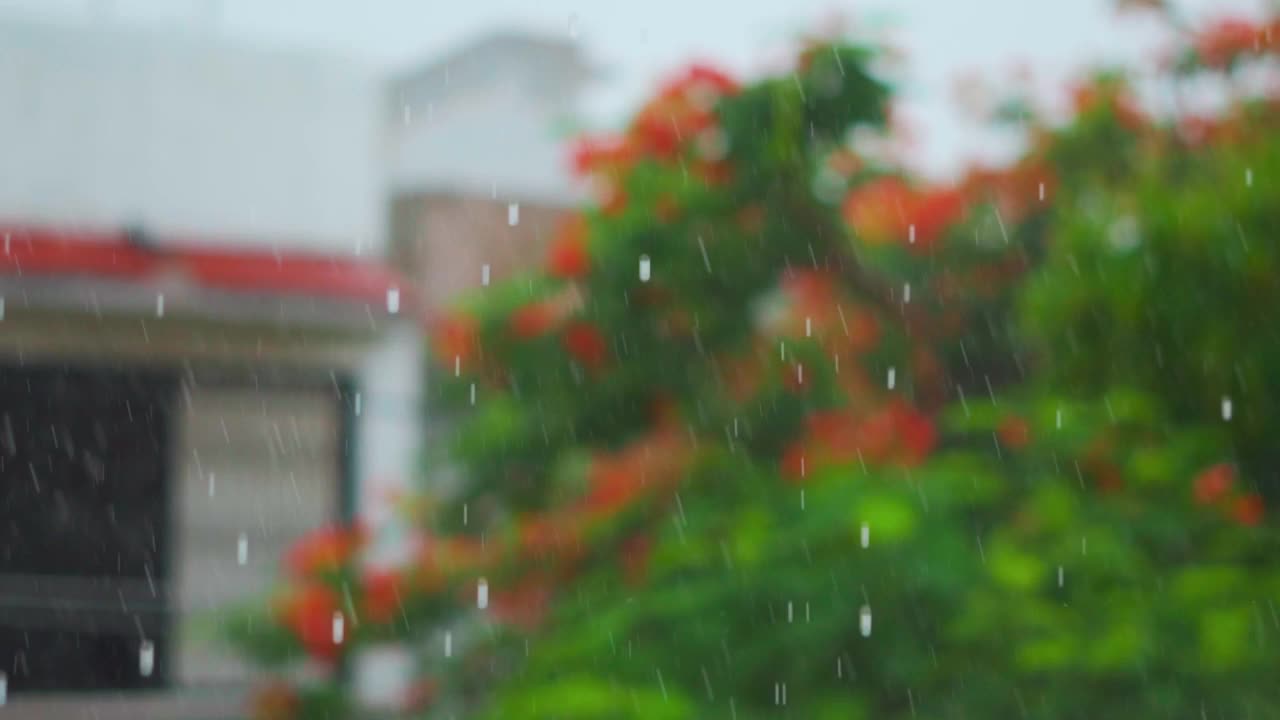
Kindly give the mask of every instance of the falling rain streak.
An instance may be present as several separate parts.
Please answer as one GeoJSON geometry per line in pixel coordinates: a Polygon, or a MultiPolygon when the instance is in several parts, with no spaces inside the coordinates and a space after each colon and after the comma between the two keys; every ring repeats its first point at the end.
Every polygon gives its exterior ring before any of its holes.
{"type": "Polygon", "coordinates": [[[140,642],[139,651],[139,672],[144,677],[150,677],[154,669],[155,653],[154,643],[149,640],[144,640],[140,642]]]}
{"type": "Polygon", "coordinates": [[[651,277],[651,262],[650,258],[647,254],[639,256],[639,278],[641,282],[648,282],[651,277]]]}
{"type": "Polygon", "coordinates": [[[872,612],[869,605],[863,605],[860,610],[859,617],[859,624],[860,632],[863,637],[870,637],[872,630],[872,612]]]}

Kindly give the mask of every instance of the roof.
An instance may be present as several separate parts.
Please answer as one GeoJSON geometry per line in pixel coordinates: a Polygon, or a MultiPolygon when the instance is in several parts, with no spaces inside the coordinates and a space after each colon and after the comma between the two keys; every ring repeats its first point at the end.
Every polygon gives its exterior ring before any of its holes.
{"type": "Polygon", "coordinates": [[[140,242],[138,234],[124,230],[95,230],[0,224],[0,289],[19,280],[35,286],[55,280],[84,284],[99,281],[177,293],[206,291],[233,296],[309,299],[361,307],[385,316],[417,309],[404,278],[382,263],[355,258],[295,251],[284,252],[231,246],[224,242],[165,238],[162,248],[140,242]]]}

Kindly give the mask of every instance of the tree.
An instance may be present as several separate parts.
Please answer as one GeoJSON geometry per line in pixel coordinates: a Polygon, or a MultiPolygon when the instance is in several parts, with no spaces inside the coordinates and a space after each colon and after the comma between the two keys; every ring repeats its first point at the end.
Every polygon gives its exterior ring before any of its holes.
{"type": "MultiPolygon", "coordinates": [[[[671,80],[618,137],[583,142],[575,162],[595,183],[597,202],[566,224],[541,272],[478,293],[435,329],[436,399],[461,418],[449,452],[466,481],[422,515],[427,532],[417,561],[390,573],[359,570],[360,532],[333,527],[302,543],[289,560],[290,578],[271,610],[237,617],[232,636],[258,658],[282,664],[305,654],[334,663],[358,644],[393,639],[421,649],[431,710],[471,717],[1044,717],[1280,714],[1273,673],[1280,656],[1275,529],[1262,516],[1271,495],[1280,387],[1269,374],[1280,348],[1263,311],[1277,306],[1280,146],[1274,97],[1237,94],[1219,117],[1151,117],[1132,99],[1123,74],[1102,74],[1076,88],[1076,115],[1060,126],[1022,112],[1028,152],[1010,168],[975,170],[956,186],[932,187],[849,149],[851,129],[884,127],[890,91],[871,71],[876,54],[868,47],[822,42],[807,45],[791,73],[745,85],[700,65],[671,80]],[[336,642],[334,616],[348,629],[336,642]]],[[[1191,38],[1180,71],[1223,79],[1243,64],[1272,62],[1274,31],[1219,25],[1191,38]]],[[[344,707],[341,685],[271,691],[264,717],[340,717],[344,707]]]]}

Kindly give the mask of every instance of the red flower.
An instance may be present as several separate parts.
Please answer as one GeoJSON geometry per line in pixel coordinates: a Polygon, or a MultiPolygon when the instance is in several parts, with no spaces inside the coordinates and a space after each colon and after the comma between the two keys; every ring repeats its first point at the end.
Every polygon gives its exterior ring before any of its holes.
{"type": "Polygon", "coordinates": [[[1257,494],[1250,494],[1237,498],[1234,502],[1231,509],[1231,514],[1234,520],[1242,525],[1252,527],[1261,523],[1264,512],[1264,505],[1262,497],[1257,494]]]}
{"type": "Polygon", "coordinates": [[[361,609],[361,618],[376,624],[387,624],[393,621],[401,607],[403,582],[399,574],[390,570],[381,570],[367,573],[362,580],[363,595],[361,609]]]}
{"type": "Polygon", "coordinates": [[[1003,419],[996,430],[1000,442],[1007,447],[1015,450],[1024,448],[1029,444],[1031,437],[1030,424],[1024,419],[1015,415],[1010,415],[1003,419]]]}
{"type": "Polygon", "coordinates": [[[294,720],[298,717],[301,707],[301,701],[295,689],[290,685],[281,681],[276,681],[257,689],[254,693],[251,705],[251,717],[255,720],[294,720]]]}
{"type": "Polygon", "coordinates": [[[1262,28],[1247,20],[1239,18],[1222,18],[1206,27],[1198,33],[1194,41],[1195,48],[1201,62],[1208,67],[1222,69],[1227,68],[1240,57],[1249,53],[1256,52],[1260,49],[1263,32],[1262,28]]]}
{"type": "Polygon", "coordinates": [[[590,323],[584,321],[572,324],[566,329],[563,339],[564,344],[569,353],[582,365],[588,368],[597,368],[603,364],[606,358],[608,348],[607,343],[601,333],[590,323]]]}
{"type": "Polygon", "coordinates": [[[936,442],[936,428],[931,418],[905,403],[898,403],[893,410],[895,416],[900,446],[900,459],[903,463],[914,465],[924,460],[932,450],[936,442]]]}
{"type": "Polygon", "coordinates": [[[1229,463],[1219,463],[1202,471],[1194,480],[1194,495],[1196,502],[1205,505],[1220,501],[1230,490],[1235,480],[1235,470],[1229,463]]]}
{"type": "Polygon", "coordinates": [[[911,222],[914,226],[915,244],[922,251],[930,248],[938,239],[942,237],[947,229],[961,219],[965,210],[965,200],[962,194],[956,190],[947,188],[931,190],[918,198],[912,211],[911,222]]]}
{"type": "Polygon", "coordinates": [[[363,543],[363,532],[360,528],[331,525],[314,530],[296,541],[285,554],[284,563],[287,570],[295,577],[306,578],[325,573],[336,572],[350,562],[363,543]]]}
{"type": "Polygon", "coordinates": [[[559,232],[550,247],[548,258],[548,269],[553,276],[568,279],[576,279],[584,276],[590,271],[590,259],[587,249],[587,238],[588,230],[585,219],[580,215],[575,214],[563,223],[559,232]]]}
{"type": "Polygon", "coordinates": [[[509,319],[509,324],[512,332],[521,339],[532,339],[545,334],[550,331],[559,319],[557,309],[552,303],[545,301],[530,303],[516,310],[509,319]]]}
{"type": "Polygon", "coordinates": [[[340,607],[338,594],[331,587],[315,582],[308,582],[291,588],[277,598],[273,606],[274,615],[279,623],[293,632],[308,654],[317,659],[331,661],[338,657],[345,636],[335,641],[334,623],[340,607]]]}

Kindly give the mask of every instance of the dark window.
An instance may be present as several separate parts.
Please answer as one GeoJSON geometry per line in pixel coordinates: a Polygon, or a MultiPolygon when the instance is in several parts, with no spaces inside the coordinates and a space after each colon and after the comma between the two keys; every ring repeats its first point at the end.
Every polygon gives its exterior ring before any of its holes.
{"type": "Polygon", "coordinates": [[[167,594],[168,476],[171,412],[177,379],[164,373],[45,366],[33,367],[0,366],[0,660],[11,690],[78,690],[161,686],[166,683],[169,606],[167,594]]]}

